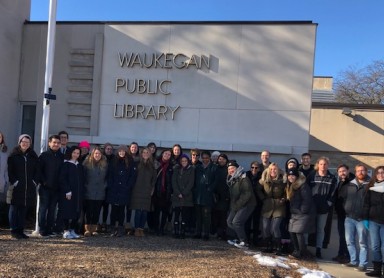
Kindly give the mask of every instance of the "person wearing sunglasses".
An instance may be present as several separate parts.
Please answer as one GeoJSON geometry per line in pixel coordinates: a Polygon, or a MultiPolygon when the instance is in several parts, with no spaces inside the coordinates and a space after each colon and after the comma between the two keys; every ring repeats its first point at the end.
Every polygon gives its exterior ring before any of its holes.
{"type": "Polygon", "coordinates": [[[262,188],[259,183],[260,178],[262,173],[260,165],[258,161],[253,161],[250,165],[250,170],[246,171],[246,175],[251,182],[253,191],[257,201],[256,208],[249,217],[245,225],[245,228],[247,236],[250,240],[250,244],[256,246],[258,245],[259,238],[260,232],[260,221],[262,205],[262,194],[261,190],[262,188]]]}

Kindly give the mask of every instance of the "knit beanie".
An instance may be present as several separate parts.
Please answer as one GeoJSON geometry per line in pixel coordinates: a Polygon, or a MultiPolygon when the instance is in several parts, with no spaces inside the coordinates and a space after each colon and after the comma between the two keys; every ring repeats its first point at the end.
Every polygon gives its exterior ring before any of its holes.
{"type": "Polygon", "coordinates": [[[32,144],[32,140],[30,135],[27,134],[23,134],[19,136],[18,140],[18,144],[20,144],[23,138],[28,138],[30,141],[31,146],[32,144]]]}
{"type": "Polygon", "coordinates": [[[88,148],[86,149],[90,150],[90,145],[88,141],[81,141],[78,146],[80,147],[78,148],[88,148]]]}

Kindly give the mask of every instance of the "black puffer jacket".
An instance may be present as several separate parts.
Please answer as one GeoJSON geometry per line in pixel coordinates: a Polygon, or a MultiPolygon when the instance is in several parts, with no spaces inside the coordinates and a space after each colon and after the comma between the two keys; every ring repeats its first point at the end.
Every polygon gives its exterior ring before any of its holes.
{"type": "Polygon", "coordinates": [[[9,182],[14,185],[17,181],[17,186],[13,190],[11,205],[26,206],[33,206],[36,202],[36,190],[37,182],[35,182],[39,180],[39,173],[38,156],[30,147],[24,154],[19,147],[16,147],[8,158],[8,170],[9,182]]]}
{"type": "Polygon", "coordinates": [[[289,221],[289,232],[298,233],[307,233],[314,232],[315,224],[315,218],[316,210],[312,198],[312,194],[311,190],[306,183],[305,175],[300,175],[296,181],[292,184],[288,186],[287,193],[290,203],[290,207],[291,217],[289,221]]]}
{"type": "MultiPolygon", "coordinates": [[[[365,196],[363,208],[363,219],[373,221],[379,224],[384,224],[384,193],[377,192],[372,190],[367,190],[367,192],[365,196]]],[[[384,186],[384,181],[383,181],[379,183],[375,183],[374,186],[384,186]]]]}
{"type": "Polygon", "coordinates": [[[339,195],[343,200],[343,207],[346,213],[346,216],[355,220],[359,221],[363,220],[363,204],[365,197],[366,191],[367,193],[368,180],[364,181],[363,183],[359,183],[356,178],[348,184],[342,187],[341,192],[340,190],[339,195]]]}

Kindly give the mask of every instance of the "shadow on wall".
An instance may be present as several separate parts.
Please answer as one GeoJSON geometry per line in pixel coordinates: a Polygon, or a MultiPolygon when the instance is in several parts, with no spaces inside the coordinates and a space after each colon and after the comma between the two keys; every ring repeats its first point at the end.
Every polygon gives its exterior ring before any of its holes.
{"type": "Polygon", "coordinates": [[[377,154],[360,153],[344,152],[311,135],[310,136],[309,151],[312,156],[312,163],[314,164],[319,157],[324,156],[330,158],[330,167],[332,172],[335,172],[338,165],[345,164],[349,166],[352,173],[354,166],[361,163],[365,165],[369,170],[373,170],[375,168],[380,165],[384,165],[384,156],[377,154]]]}

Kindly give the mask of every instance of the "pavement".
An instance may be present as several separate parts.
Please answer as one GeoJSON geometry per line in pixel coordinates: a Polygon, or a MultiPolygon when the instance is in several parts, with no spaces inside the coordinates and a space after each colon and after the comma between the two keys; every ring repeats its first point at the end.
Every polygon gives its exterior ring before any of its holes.
{"type": "MultiPolygon", "coordinates": [[[[339,239],[337,231],[337,221],[338,220],[334,219],[332,225],[332,230],[330,242],[327,249],[322,249],[322,255],[323,259],[316,259],[320,269],[330,274],[335,277],[340,278],[360,278],[364,277],[367,278],[366,274],[358,271],[353,268],[344,266],[331,260],[336,256],[338,251],[339,243],[339,239]]],[[[368,270],[372,270],[372,265],[371,260],[372,256],[369,254],[368,262],[369,260],[368,270]]],[[[315,255],[315,248],[311,247],[307,248],[315,255]]]]}

